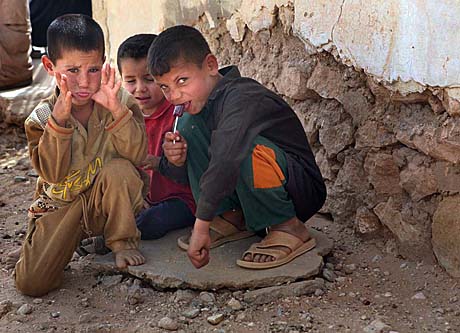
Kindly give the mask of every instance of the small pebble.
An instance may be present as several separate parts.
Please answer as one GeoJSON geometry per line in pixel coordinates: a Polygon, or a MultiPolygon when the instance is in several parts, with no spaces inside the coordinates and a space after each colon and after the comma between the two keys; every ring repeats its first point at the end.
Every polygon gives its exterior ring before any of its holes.
{"type": "Polygon", "coordinates": [[[215,303],[216,299],[214,295],[214,294],[207,292],[201,292],[199,296],[200,300],[204,302],[205,303],[215,303]]]}
{"type": "Polygon", "coordinates": [[[168,317],[164,317],[158,321],[158,327],[162,328],[169,331],[174,331],[178,330],[179,326],[179,324],[174,320],[168,317]]]}
{"type": "Polygon", "coordinates": [[[52,318],[59,318],[61,314],[59,313],[61,312],[57,311],[55,312],[51,312],[50,315],[52,318]]]}
{"type": "Polygon", "coordinates": [[[27,315],[33,312],[33,307],[29,304],[26,303],[26,304],[21,305],[17,311],[17,314],[22,315],[27,315]]]}
{"type": "Polygon", "coordinates": [[[319,289],[316,289],[314,294],[315,294],[316,297],[320,297],[320,296],[324,295],[324,291],[323,290],[318,288],[319,289]]]}
{"type": "Polygon", "coordinates": [[[15,176],[14,178],[14,182],[17,183],[21,182],[25,182],[29,179],[27,177],[23,176],[15,176]]]}
{"type": "Polygon", "coordinates": [[[371,261],[374,263],[379,262],[382,258],[382,256],[381,255],[377,255],[373,257],[371,261]]]}
{"type": "Polygon", "coordinates": [[[337,277],[335,273],[333,271],[326,268],[322,272],[323,277],[328,281],[330,282],[334,282],[335,281],[337,277]]]}
{"type": "Polygon", "coordinates": [[[200,310],[196,308],[192,308],[194,309],[190,309],[183,312],[182,315],[186,317],[187,318],[192,319],[196,317],[200,314],[200,310]]]}
{"type": "Polygon", "coordinates": [[[237,300],[233,298],[226,304],[233,310],[241,310],[243,307],[241,303],[237,300]]]}
{"type": "Polygon", "coordinates": [[[217,325],[218,324],[224,320],[224,315],[222,314],[215,314],[215,315],[207,317],[207,321],[211,324],[213,325],[217,325]]]}
{"type": "Polygon", "coordinates": [[[416,293],[414,296],[413,295],[411,299],[421,300],[425,300],[426,298],[426,296],[421,292],[416,293]]]}
{"type": "Polygon", "coordinates": [[[350,265],[346,265],[343,267],[343,271],[347,274],[352,274],[356,269],[356,265],[354,264],[348,264],[350,265]]]}

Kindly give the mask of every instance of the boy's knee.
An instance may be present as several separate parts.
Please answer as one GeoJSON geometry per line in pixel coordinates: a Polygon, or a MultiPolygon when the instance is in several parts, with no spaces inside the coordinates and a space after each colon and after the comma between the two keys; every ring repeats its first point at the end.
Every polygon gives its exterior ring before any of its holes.
{"type": "Polygon", "coordinates": [[[135,171],[137,172],[134,166],[129,160],[120,158],[116,158],[109,161],[103,166],[102,171],[102,172],[107,174],[111,176],[111,177],[126,176],[126,173],[131,171],[135,171]]]}
{"type": "Polygon", "coordinates": [[[102,180],[107,181],[111,184],[118,186],[117,184],[127,183],[138,186],[142,188],[143,182],[136,168],[130,161],[126,159],[119,159],[113,159],[103,166],[100,176],[102,180]]]}
{"type": "Polygon", "coordinates": [[[57,286],[52,286],[46,283],[47,279],[42,279],[34,274],[27,274],[16,271],[15,275],[15,279],[16,289],[21,293],[28,296],[36,297],[40,297],[57,288],[57,286]]]}

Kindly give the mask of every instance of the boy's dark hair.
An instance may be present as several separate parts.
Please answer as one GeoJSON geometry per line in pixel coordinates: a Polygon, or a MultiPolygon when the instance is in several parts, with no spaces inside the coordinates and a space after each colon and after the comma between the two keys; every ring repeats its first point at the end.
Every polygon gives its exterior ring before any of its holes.
{"type": "Polygon", "coordinates": [[[66,14],[55,19],[48,28],[47,33],[47,50],[48,56],[53,63],[61,57],[64,50],[76,50],[84,52],[87,52],[96,50],[101,52],[101,57],[103,58],[105,54],[104,34],[98,23],[89,16],[81,14],[66,14]]]}
{"type": "Polygon", "coordinates": [[[152,34],[136,34],[126,39],[119,47],[117,53],[117,64],[119,72],[121,73],[121,60],[125,59],[130,58],[138,60],[139,59],[146,58],[150,47],[152,43],[158,35],[152,34]]]}
{"type": "Polygon", "coordinates": [[[179,60],[184,60],[187,62],[191,62],[201,67],[201,65],[206,56],[211,53],[209,46],[202,34],[195,28],[183,25],[179,25],[167,29],[159,34],[151,46],[148,53],[148,68],[150,73],[155,76],[160,76],[170,71],[170,68],[179,60]]]}

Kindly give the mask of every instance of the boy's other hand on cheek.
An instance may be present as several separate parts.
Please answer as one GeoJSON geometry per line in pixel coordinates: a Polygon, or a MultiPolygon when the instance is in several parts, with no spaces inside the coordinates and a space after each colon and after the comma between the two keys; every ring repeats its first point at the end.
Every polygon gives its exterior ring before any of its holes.
{"type": "Polygon", "coordinates": [[[197,218],[195,222],[191,237],[190,236],[189,247],[187,253],[189,258],[192,263],[196,268],[200,268],[208,264],[210,259],[210,248],[211,240],[209,230],[210,221],[205,221],[197,218]]]}
{"type": "Polygon", "coordinates": [[[163,147],[164,154],[170,163],[178,167],[182,166],[185,164],[187,153],[187,145],[186,140],[182,137],[178,131],[176,133],[168,132],[165,135],[163,144],[162,149],[163,147]]]}
{"type": "Polygon", "coordinates": [[[63,74],[56,72],[55,76],[60,92],[59,96],[57,100],[53,109],[52,115],[57,124],[62,127],[65,127],[66,121],[70,118],[71,114],[72,102],[72,93],[68,90],[67,81],[67,77],[63,74]]]}
{"type": "Polygon", "coordinates": [[[118,119],[123,113],[123,108],[120,102],[117,97],[117,94],[121,86],[121,81],[115,81],[115,68],[111,67],[109,63],[105,63],[102,68],[101,79],[101,85],[99,89],[92,97],[93,100],[107,109],[112,113],[114,119],[118,119]]]}

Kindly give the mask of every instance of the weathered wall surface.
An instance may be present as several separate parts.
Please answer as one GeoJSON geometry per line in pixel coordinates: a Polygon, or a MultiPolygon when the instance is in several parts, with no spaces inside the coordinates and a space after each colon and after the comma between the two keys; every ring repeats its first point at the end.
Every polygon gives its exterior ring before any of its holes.
{"type": "Polygon", "coordinates": [[[331,214],[336,221],[354,228],[359,233],[371,235],[386,235],[388,251],[394,251],[395,239],[398,253],[406,257],[431,260],[435,252],[440,263],[453,275],[460,275],[458,246],[460,238],[458,230],[451,230],[458,218],[452,218],[450,211],[459,204],[460,178],[460,129],[458,93],[460,82],[460,37],[458,33],[460,10],[457,1],[375,0],[259,1],[129,1],[129,11],[114,0],[94,0],[95,17],[106,29],[110,54],[114,55],[121,40],[134,33],[149,31],[158,32],[174,24],[194,25],[203,32],[222,65],[237,64],[244,75],[254,78],[285,97],[297,113],[303,123],[328,187],[329,195],[323,211],[331,214]]]}

